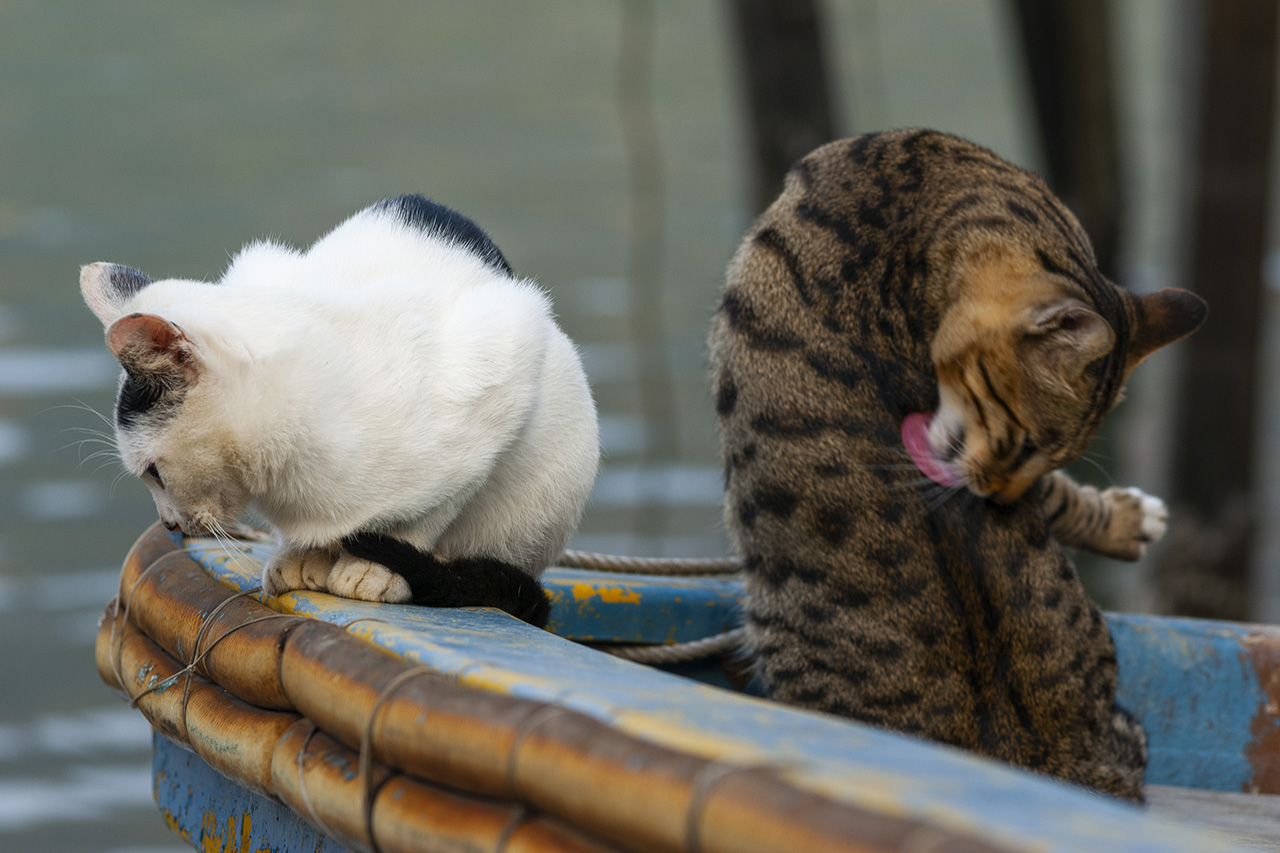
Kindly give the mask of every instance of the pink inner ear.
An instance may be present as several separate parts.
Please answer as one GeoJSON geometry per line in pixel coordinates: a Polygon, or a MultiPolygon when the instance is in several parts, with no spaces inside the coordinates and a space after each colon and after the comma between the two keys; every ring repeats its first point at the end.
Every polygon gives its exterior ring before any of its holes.
{"type": "Polygon", "coordinates": [[[194,383],[198,376],[198,363],[192,344],[179,327],[157,315],[136,313],[120,318],[107,331],[106,340],[108,349],[122,366],[138,371],[161,372],[180,375],[187,383],[194,383]]]}
{"type": "Polygon", "coordinates": [[[139,354],[143,352],[156,353],[173,349],[177,340],[182,337],[181,332],[172,324],[157,315],[135,313],[121,318],[111,325],[106,336],[107,347],[118,360],[127,354],[139,354]]]}

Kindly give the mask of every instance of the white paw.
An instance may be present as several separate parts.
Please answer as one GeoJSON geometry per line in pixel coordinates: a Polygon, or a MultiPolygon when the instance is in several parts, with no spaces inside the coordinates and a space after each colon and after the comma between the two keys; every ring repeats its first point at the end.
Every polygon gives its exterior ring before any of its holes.
{"type": "Polygon", "coordinates": [[[276,596],[289,591],[305,589],[316,590],[325,590],[335,559],[335,552],[318,549],[285,549],[275,555],[264,568],[262,583],[264,592],[270,596],[276,596]]]}
{"type": "Polygon", "coordinates": [[[1137,488],[1131,487],[1125,490],[1140,502],[1142,516],[1140,537],[1144,544],[1143,551],[1145,551],[1145,545],[1157,541],[1165,534],[1168,524],[1168,510],[1162,499],[1148,494],[1137,488]]]}
{"type": "Polygon", "coordinates": [[[411,600],[411,591],[407,582],[402,576],[391,571],[380,564],[343,553],[336,561],[328,579],[328,590],[333,594],[352,599],[377,602],[402,603],[411,600]]]}

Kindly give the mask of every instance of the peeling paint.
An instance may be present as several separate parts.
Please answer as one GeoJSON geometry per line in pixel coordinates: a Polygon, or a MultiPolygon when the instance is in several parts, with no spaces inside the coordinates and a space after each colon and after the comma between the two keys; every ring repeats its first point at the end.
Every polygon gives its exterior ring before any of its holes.
{"type": "MultiPolygon", "coordinates": [[[[933,744],[817,714],[809,714],[689,682],[595,653],[484,608],[449,610],[366,604],[316,593],[296,593],[272,602],[274,607],[343,624],[358,620],[350,630],[386,650],[471,686],[561,705],[588,714],[646,740],[730,763],[769,763],[801,787],[865,808],[935,820],[939,826],[970,827],[1019,849],[1165,851],[1209,849],[1197,832],[1119,802],[933,744]]],[[[1243,627],[1145,617],[1109,615],[1120,659],[1122,703],[1138,714],[1152,735],[1152,783],[1180,783],[1236,790],[1257,772],[1244,747],[1274,735],[1275,715],[1266,709],[1280,705],[1280,686],[1263,691],[1258,672],[1275,673],[1276,661],[1262,663],[1242,651],[1243,627]]],[[[552,619],[567,635],[624,637],[641,631],[650,643],[694,628],[712,634],[718,618],[733,626],[740,588],[727,581],[618,583],[568,572],[546,579],[558,602],[552,619]],[[612,603],[600,589],[618,590],[612,603]]],[[[231,572],[224,561],[211,571],[239,590],[258,584],[242,562],[231,572]]]]}
{"type": "Polygon", "coordinates": [[[1266,699],[1257,708],[1251,723],[1252,740],[1244,750],[1253,770],[1253,776],[1243,787],[1245,791],[1274,794],[1280,793],[1280,713],[1280,650],[1280,633],[1253,633],[1244,636],[1240,657],[1251,666],[1266,699]]]}
{"type": "Polygon", "coordinates": [[[202,853],[299,853],[304,850],[319,853],[350,853],[347,848],[326,837],[301,820],[286,806],[240,787],[212,769],[198,757],[158,736],[155,741],[154,764],[159,810],[167,826],[186,843],[202,853]]]}

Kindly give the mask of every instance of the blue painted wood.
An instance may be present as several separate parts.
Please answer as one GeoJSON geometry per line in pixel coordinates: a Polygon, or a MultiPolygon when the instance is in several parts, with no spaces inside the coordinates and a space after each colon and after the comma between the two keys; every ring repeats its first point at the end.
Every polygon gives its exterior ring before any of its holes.
{"type": "Polygon", "coordinates": [[[1112,613],[1107,619],[1117,648],[1120,677],[1117,700],[1138,715],[1147,730],[1151,749],[1147,782],[1224,791],[1254,791],[1261,757],[1256,755],[1260,739],[1280,726],[1275,705],[1264,688],[1264,680],[1276,674],[1261,671],[1256,656],[1264,647],[1280,651],[1280,633],[1275,628],[1202,620],[1112,613]]]}
{"type": "Polygon", "coordinates": [[[153,782],[156,802],[167,824],[196,850],[226,853],[351,853],[350,849],[324,836],[302,820],[287,806],[247,790],[218,773],[198,756],[172,743],[158,733],[153,733],[153,782]]]}
{"type": "MultiPolygon", "coordinates": [[[[743,764],[765,763],[789,768],[786,776],[801,787],[856,806],[979,833],[993,841],[1021,848],[1069,851],[1199,851],[1232,849],[1225,843],[1122,802],[939,745],[824,715],[809,713],[722,690],[604,655],[488,609],[440,609],[370,604],[302,591],[267,602],[275,607],[341,624],[353,623],[348,630],[393,653],[480,688],[563,705],[608,722],[626,733],[697,755],[743,764]]],[[[247,559],[197,544],[197,556],[210,572],[234,589],[256,587],[267,548],[252,548],[247,559]]],[[[1160,703],[1179,687],[1169,680],[1152,679],[1159,698],[1132,702],[1146,713],[1151,700],[1160,703]]],[[[1176,728],[1198,712],[1195,707],[1171,712],[1173,731],[1162,743],[1177,742],[1176,728]]],[[[1128,655],[1143,656],[1145,646],[1120,630],[1128,655]]],[[[1249,717],[1253,709],[1224,707],[1223,714],[1249,717]]]]}
{"type": "Polygon", "coordinates": [[[543,583],[554,600],[548,630],[561,636],[584,641],[634,643],[677,643],[698,639],[732,629],[741,623],[740,599],[743,593],[740,582],[722,577],[666,577],[651,575],[618,574],[552,567],[544,576],[543,583]]]}

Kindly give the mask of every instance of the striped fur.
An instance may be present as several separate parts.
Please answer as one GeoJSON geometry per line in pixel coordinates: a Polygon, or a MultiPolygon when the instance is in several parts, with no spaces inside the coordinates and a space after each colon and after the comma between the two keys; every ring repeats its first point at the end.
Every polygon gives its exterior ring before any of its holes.
{"type": "Polygon", "coordinates": [[[822,147],[796,164],[780,197],[751,228],[733,262],[710,335],[712,375],[726,480],[725,521],[746,566],[748,647],[767,692],[776,699],[947,742],[1119,796],[1140,800],[1146,749],[1142,729],[1115,704],[1116,657],[1109,633],[1059,542],[1135,557],[1163,521],[1162,508],[1130,493],[1082,488],[1054,471],[1083,452],[1135,365],[1152,350],[1191,332],[1203,317],[1203,303],[1182,291],[1135,298],[1103,278],[1079,224],[1038,178],[963,140],[929,130],[859,136],[822,147]],[[929,447],[962,477],[967,490],[930,484],[910,462],[900,436],[907,414],[933,412],[929,447]]]}
{"type": "Polygon", "coordinates": [[[1054,539],[1066,547],[1083,548],[1122,560],[1137,560],[1144,556],[1147,545],[1161,537],[1167,528],[1167,512],[1162,501],[1135,488],[1114,487],[1104,490],[1078,484],[1062,471],[1055,471],[1040,480],[1040,503],[1054,539]]]}

